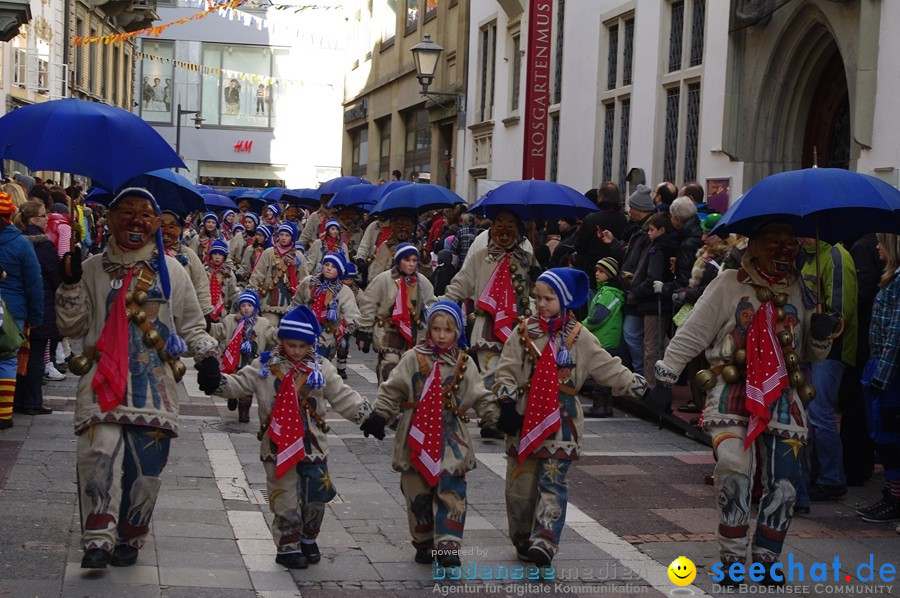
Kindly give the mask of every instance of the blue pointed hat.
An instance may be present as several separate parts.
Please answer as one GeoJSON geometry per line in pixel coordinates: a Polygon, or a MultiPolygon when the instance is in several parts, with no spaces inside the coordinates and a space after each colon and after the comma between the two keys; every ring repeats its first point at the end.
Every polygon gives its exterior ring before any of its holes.
{"type": "Polygon", "coordinates": [[[245,290],[238,295],[237,302],[239,306],[242,303],[251,303],[254,308],[258,310],[259,304],[259,297],[255,290],[245,290]]]}
{"type": "Polygon", "coordinates": [[[571,268],[554,268],[546,271],[537,278],[537,282],[543,282],[550,286],[556,293],[563,309],[575,309],[581,306],[587,298],[589,283],[587,276],[583,271],[571,268]]]}
{"type": "Polygon", "coordinates": [[[285,232],[291,235],[292,241],[296,241],[298,233],[297,229],[293,222],[287,221],[281,224],[277,229],[277,233],[285,232]]]}
{"type": "Polygon", "coordinates": [[[211,255],[215,253],[228,257],[229,252],[227,243],[221,239],[216,239],[210,246],[208,253],[211,255]]]}
{"type": "Polygon", "coordinates": [[[279,205],[277,203],[273,203],[265,206],[264,210],[268,209],[272,211],[273,215],[277,216],[281,213],[281,209],[279,205]]]}
{"type": "Polygon", "coordinates": [[[213,212],[209,212],[204,215],[202,219],[202,223],[204,223],[208,220],[214,220],[217,228],[219,227],[220,223],[218,216],[214,213],[213,212]]]}
{"type": "Polygon", "coordinates": [[[305,305],[299,305],[283,316],[278,328],[277,335],[278,339],[284,339],[299,340],[311,344],[315,343],[321,331],[320,326],[315,315],[310,308],[305,305]]]}
{"type": "Polygon", "coordinates": [[[253,221],[255,226],[258,227],[260,222],[260,216],[253,212],[248,212],[243,215],[242,220],[248,218],[249,218],[253,221]]]}
{"type": "Polygon", "coordinates": [[[455,323],[458,335],[457,344],[462,348],[467,348],[467,340],[465,334],[465,328],[462,311],[456,303],[446,300],[442,300],[434,303],[429,309],[427,313],[427,326],[430,326],[431,320],[436,314],[444,314],[450,317],[453,322],[455,323]]]}
{"type": "Polygon", "coordinates": [[[349,264],[345,257],[340,253],[327,253],[322,260],[323,263],[330,263],[338,270],[338,279],[344,279],[351,275],[349,269],[349,264]]]}
{"type": "Polygon", "coordinates": [[[401,260],[408,256],[415,255],[418,259],[419,255],[419,252],[415,245],[411,243],[401,243],[396,246],[394,256],[394,263],[399,264],[401,260]]]}

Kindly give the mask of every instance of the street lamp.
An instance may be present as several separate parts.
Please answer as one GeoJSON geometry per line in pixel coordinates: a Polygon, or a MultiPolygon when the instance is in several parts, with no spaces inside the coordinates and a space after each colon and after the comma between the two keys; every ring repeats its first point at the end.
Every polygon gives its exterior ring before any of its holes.
{"type": "Polygon", "coordinates": [[[465,109],[463,94],[456,92],[429,92],[428,89],[433,81],[439,60],[444,48],[432,41],[429,33],[425,33],[424,40],[411,48],[416,68],[417,78],[422,88],[420,95],[430,99],[443,108],[447,109],[435,96],[451,97],[455,98],[457,111],[462,113],[465,109]]]}
{"type": "MultiPolygon", "coordinates": [[[[193,119],[195,129],[200,129],[203,121],[199,110],[183,110],[180,103],[177,105],[176,128],[176,139],[175,148],[176,154],[181,159],[180,148],[182,115],[195,115],[193,119]]],[[[176,168],[176,172],[180,169],[176,168]]]]}

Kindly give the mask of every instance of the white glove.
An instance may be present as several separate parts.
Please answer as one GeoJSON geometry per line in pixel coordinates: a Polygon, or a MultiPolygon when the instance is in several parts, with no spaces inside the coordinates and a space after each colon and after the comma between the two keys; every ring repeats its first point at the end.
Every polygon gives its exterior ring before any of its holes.
{"type": "Polygon", "coordinates": [[[664,282],[656,280],[658,281],[653,281],[653,287],[654,293],[659,294],[663,293],[662,292],[663,287],[663,283],[664,282]]]}

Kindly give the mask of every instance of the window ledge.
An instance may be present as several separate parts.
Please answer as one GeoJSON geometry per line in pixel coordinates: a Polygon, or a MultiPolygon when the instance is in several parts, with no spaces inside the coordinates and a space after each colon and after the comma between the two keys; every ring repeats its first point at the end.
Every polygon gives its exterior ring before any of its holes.
{"type": "Polygon", "coordinates": [[[504,126],[508,128],[519,124],[520,120],[520,116],[517,110],[516,112],[512,113],[506,118],[501,121],[504,126]]]}
{"type": "Polygon", "coordinates": [[[495,124],[493,120],[473,124],[468,127],[474,134],[485,133],[489,132],[493,130],[495,124]]]}
{"type": "Polygon", "coordinates": [[[395,36],[393,36],[388,39],[382,41],[380,47],[380,51],[383,52],[388,49],[395,45],[395,36]]]}

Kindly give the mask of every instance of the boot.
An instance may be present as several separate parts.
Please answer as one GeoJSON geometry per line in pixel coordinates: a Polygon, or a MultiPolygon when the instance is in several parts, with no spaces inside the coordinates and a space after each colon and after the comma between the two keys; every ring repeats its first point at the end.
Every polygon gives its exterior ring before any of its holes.
{"type": "Polygon", "coordinates": [[[612,397],[606,389],[595,389],[593,393],[593,402],[591,407],[585,415],[585,417],[600,418],[608,418],[613,416],[612,403],[612,397]]]}
{"type": "Polygon", "coordinates": [[[249,416],[249,412],[251,404],[250,400],[241,399],[238,404],[239,422],[242,423],[248,423],[250,420],[249,416]]]}
{"type": "Polygon", "coordinates": [[[227,407],[229,411],[235,411],[237,408],[237,399],[227,399],[227,407]]]}

